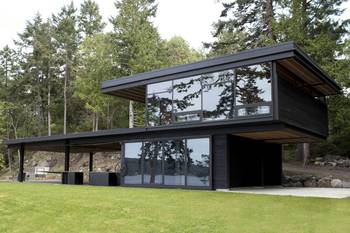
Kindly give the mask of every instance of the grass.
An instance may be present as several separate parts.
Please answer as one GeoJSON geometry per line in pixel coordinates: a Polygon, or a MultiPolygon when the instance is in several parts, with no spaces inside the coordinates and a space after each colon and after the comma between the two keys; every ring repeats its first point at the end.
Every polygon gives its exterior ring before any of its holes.
{"type": "Polygon", "coordinates": [[[112,187],[74,186],[39,184],[0,183],[0,233],[8,233],[43,232],[47,233],[56,232],[92,232],[96,233],[137,232],[227,232],[248,233],[263,232],[270,233],[275,232],[282,233],[325,233],[350,232],[350,199],[337,199],[288,197],[225,193],[205,191],[112,187]]]}

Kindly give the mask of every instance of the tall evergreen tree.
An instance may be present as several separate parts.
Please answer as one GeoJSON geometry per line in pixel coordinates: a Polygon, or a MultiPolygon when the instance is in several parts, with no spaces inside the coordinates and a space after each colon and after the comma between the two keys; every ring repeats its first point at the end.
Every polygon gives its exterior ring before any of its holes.
{"type": "MultiPolygon", "coordinates": [[[[155,16],[157,7],[154,0],[120,0],[115,3],[115,6],[118,12],[118,15],[110,20],[113,26],[113,32],[112,36],[113,40],[114,48],[115,68],[117,76],[127,76],[159,68],[162,64],[162,62],[159,58],[161,47],[161,39],[157,30],[153,25],[152,20],[155,16]]],[[[129,127],[134,127],[134,117],[133,102],[130,100],[129,127]]],[[[137,115],[140,116],[139,119],[138,125],[144,125],[142,110],[139,110],[137,115]]]]}
{"type": "Polygon", "coordinates": [[[102,16],[101,16],[99,11],[99,7],[96,2],[95,2],[91,0],[86,0],[81,4],[80,9],[80,14],[78,18],[79,22],[79,28],[82,33],[86,36],[92,36],[93,34],[102,32],[103,28],[105,27],[105,23],[102,20],[102,16]]]}
{"type": "Polygon", "coordinates": [[[74,77],[74,65],[76,64],[76,60],[77,50],[79,45],[80,39],[79,37],[76,10],[72,2],[71,4],[62,8],[60,13],[52,16],[52,19],[55,30],[54,37],[58,44],[58,50],[60,57],[61,63],[64,67],[64,71],[63,73],[64,77],[63,96],[64,101],[63,120],[63,133],[66,134],[67,132],[67,120],[68,102],[71,97],[71,81],[74,77]]]}

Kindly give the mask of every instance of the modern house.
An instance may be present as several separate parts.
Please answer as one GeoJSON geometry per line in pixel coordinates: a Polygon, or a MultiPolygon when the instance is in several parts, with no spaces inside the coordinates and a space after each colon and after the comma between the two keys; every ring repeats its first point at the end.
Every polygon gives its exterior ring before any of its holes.
{"type": "Polygon", "coordinates": [[[146,110],[145,128],[126,128],[62,135],[11,140],[5,142],[9,148],[20,149],[20,170],[19,181],[23,181],[23,160],[25,150],[36,150],[65,152],[65,172],[69,172],[69,152],[89,152],[92,172],[92,152],[122,150],[121,185],[128,186],[201,188],[202,189],[221,189],[233,187],[275,185],[281,185],[282,165],[282,144],[290,143],[315,142],[325,139],[328,133],[327,108],[324,97],[340,93],[340,88],[321,68],[294,43],[287,43],[277,45],[244,51],[234,54],[193,63],[117,79],[104,82],[100,90],[104,93],[143,103],[146,110]]]}

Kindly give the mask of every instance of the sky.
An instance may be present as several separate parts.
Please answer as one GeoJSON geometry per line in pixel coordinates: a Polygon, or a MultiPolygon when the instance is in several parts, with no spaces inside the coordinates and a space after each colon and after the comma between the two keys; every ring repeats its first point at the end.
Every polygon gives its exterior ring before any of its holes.
{"type": "MultiPolygon", "coordinates": [[[[197,49],[201,48],[203,42],[209,42],[213,40],[212,35],[212,24],[218,20],[222,7],[218,0],[158,0],[158,11],[154,22],[158,29],[163,39],[168,39],[176,35],[181,36],[187,40],[192,47],[197,49]]],[[[23,31],[27,20],[31,20],[38,11],[45,18],[50,17],[53,13],[57,13],[64,4],[69,4],[72,0],[3,0],[0,5],[0,49],[7,44],[13,46],[13,39],[17,39],[17,33],[23,31]]],[[[101,13],[106,23],[111,16],[117,14],[113,4],[114,0],[95,0],[100,7],[101,13]]],[[[350,18],[350,1],[344,4],[347,9],[341,18],[350,18]]],[[[73,0],[75,6],[79,6],[84,0],[73,0]]]]}

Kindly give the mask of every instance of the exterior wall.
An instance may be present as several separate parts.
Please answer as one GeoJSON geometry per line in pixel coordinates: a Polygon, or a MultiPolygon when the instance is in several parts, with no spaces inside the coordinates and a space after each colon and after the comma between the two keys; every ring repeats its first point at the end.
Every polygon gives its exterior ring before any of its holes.
{"type": "Polygon", "coordinates": [[[266,186],[281,185],[282,169],[282,148],[280,144],[268,143],[261,141],[251,140],[239,137],[235,137],[230,135],[214,135],[212,144],[213,152],[212,163],[213,185],[213,189],[225,189],[233,187],[266,186]]]}
{"type": "Polygon", "coordinates": [[[212,177],[213,189],[226,189],[230,187],[230,162],[229,160],[230,158],[229,153],[230,155],[229,146],[229,136],[225,134],[220,134],[222,135],[214,135],[212,138],[212,177]]]}
{"type": "Polygon", "coordinates": [[[327,109],[326,105],[321,102],[313,97],[307,94],[303,91],[299,89],[294,87],[289,83],[280,77],[278,80],[278,98],[279,120],[294,126],[307,130],[325,137],[328,135],[328,118],[327,109]]]}

